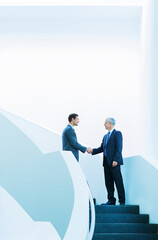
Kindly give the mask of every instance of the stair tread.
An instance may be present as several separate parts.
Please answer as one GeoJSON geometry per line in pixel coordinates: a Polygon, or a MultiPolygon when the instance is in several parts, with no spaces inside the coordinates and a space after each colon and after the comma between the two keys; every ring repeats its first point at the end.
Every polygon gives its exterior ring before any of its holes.
{"type": "Polygon", "coordinates": [[[158,240],[158,234],[154,233],[95,233],[93,237],[93,240],[158,240]]]}
{"type": "Polygon", "coordinates": [[[139,208],[139,205],[95,205],[95,208],[99,208],[97,207],[102,208],[136,208],[134,207],[139,208]]]}
{"type": "Polygon", "coordinates": [[[109,223],[107,222],[112,223],[133,223],[131,222],[135,223],[137,222],[144,223],[149,223],[149,215],[145,214],[132,214],[116,213],[118,214],[112,213],[96,213],[96,223],[105,223],[103,222],[109,223]]]}
{"type": "Polygon", "coordinates": [[[156,233],[94,233],[94,235],[104,235],[108,236],[112,235],[117,236],[117,235],[124,236],[126,235],[127,236],[131,235],[136,236],[134,235],[143,236],[147,236],[145,235],[153,236],[157,235],[158,237],[158,234],[156,233]]]}
{"type": "Polygon", "coordinates": [[[157,234],[158,224],[151,223],[150,225],[149,221],[149,215],[147,214],[139,214],[139,205],[97,205],[95,206],[96,218],[96,222],[93,240],[158,240],[158,232],[157,234]]]}
{"type": "Polygon", "coordinates": [[[139,207],[139,205],[106,205],[103,204],[99,205],[95,205],[95,207],[107,207],[105,208],[109,207],[107,208],[111,207],[112,209],[112,207],[116,208],[120,207],[118,208],[122,208],[133,207],[131,208],[135,207],[139,207]]]}
{"type": "Polygon", "coordinates": [[[112,213],[96,213],[96,217],[97,215],[110,216],[115,216],[113,215],[117,216],[121,216],[126,217],[128,215],[132,217],[137,216],[135,217],[144,216],[150,216],[147,214],[129,214],[131,213],[127,214],[123,213],[118,214],[112,213]]]}
{"type": "Polygon", "coordinates": [[[157,224],[139,223],[96,223],[95,228],[95,232],[97,233],[101,232],[108,233],[157,233],[157,224]]]}
{"type": "Polygon", "coordinates": [[[114,225],[118,226],[118,225],[122,226],[120,225],[134,226],[140,225],[145,226],[157,226],[158,224],[152,223],[97,223],[95,224],[102,225],[107,225],[105,226],[110,225],[108,226],[114,225]]]}
{"type": "Polygon", "coordinates": [[[96,213],[122,213],[126,214],[124,213],[130,214],[128,213],[133,214],[139,214],[139,206],[137,205],[96,205],[95,208],[96,213]]]}
{"type": "Polygon", "coordinates": [[[158,234],[154,233],[95,233],[93,237],[93,240],[158,240],[158,234]]]}

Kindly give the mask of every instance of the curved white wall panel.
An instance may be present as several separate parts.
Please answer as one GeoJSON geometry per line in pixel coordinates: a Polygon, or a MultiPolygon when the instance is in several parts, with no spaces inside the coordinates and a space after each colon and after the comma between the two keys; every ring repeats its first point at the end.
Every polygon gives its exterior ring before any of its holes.
{"type": "Polygon", "coordinates": [[[0,188],[0,239],[5,240],[46,240],[44,239],[50,240],[54,239],[55,240],[61,240],[61,239],[57,232],[53,226],[53,225],[48,222],[36,222],[32,220],[32,219],[16,201],[1,187],[0,188]]]}
{"type": "MultiPolygon", "coordinates": [[[[54,142],[60,138],[61,142],[61,136],[53,133],[43,128],[9,113],[0,110],[0,143],[1,147],[0,154],[0,174],[1,196],[0,201],[2,228],[0,234],[5,236],[3,240],[10,240],[10,235],[6,232],[9,228],[12,239],[19,240],[24,235],[29,237],[31,235],[30,239],[38,240],[43,240],[41,238],[58,240],[61,239],[67,240],[72,239],[85,240],[88,238],[89,226],[89,192],[85,177],[76,160],[71,152],[63,152],[59,151],[43,153],[39,147],[41,145],[43,151],[42,141],[44,146],[49,145],[50,149],[54,142]],[[17,229],[15,226],[19,221],[22,225],[20,232],[16,233],[17,229]],[[34,227],[29,227],[29,221],[34,227]],[[10,223],[14,221],[11,229],[10,223]],[[39,232],[35,230],[39,227],[39,232]],[[40,238],[38,239],[38,234],[40,234],[40,238]],[[28,235],[26,233],[28,228],[28,235]]],[[[52,150],[56,149],[52,147],[52,150]]]]}
{"type": "Polygon", "coordinates": [[[62,156],[63,156],[70,172],[74,186],[74,198],[75,198],[73,211],[72,214],[68,228],[65,236],[64,240],[76,239],[74,240],[86,239],[88,233],[89,223],[89,193],[87,187],[86,179],[82,171],[81,170],[77,161],[73,161],[76,159],[70,160],[75,157],[72,157],[72,152],[62,152],[62,156]],[[82,208],[82,213],[81,211],[82,208]]]}
{"type": "Polygon", "coordinates": [[[37,146],[43,153],[47,153],[57,151],[61,151],[61,138],[60,134],[54,132],[49,129],[45,128],[34,123],[26,120],[23,118],[19,117],[4,110],[0,109],[0,112],[9,120],[13,123],[32,140],[34,144],[38,145],[37,146]]]}

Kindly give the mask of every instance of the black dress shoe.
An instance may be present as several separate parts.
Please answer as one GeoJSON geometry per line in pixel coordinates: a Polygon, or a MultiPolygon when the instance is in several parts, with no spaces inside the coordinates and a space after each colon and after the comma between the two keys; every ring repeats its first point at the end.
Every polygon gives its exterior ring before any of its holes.
{"type": "Polygon", "coordinates": [[[109,201],[106,203],[100,204],[103,205],[115,205],[115,202],[111,202],[109,201]]]}
{"type": "Polygon", "coordinates": [[[125,203],[120,203],[120,205],[125,205],[125,203]]]}

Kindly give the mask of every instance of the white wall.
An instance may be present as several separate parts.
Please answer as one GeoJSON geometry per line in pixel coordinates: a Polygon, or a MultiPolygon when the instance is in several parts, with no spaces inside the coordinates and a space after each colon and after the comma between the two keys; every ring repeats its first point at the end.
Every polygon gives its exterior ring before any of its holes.
{"type": "Polygon", "coordinates": [[[157,79],[158,73],[157,63],[158,61],[158,43],[157,45],[158,39],[158,2],[154,0],[147,0],[143,10],[141,40],[141,79],[140,83],[141,95],[140,93],[141,101],[141,121],[142,137],[141,152],[144,158],[146,159],[158,168],[158,160],[157,162],[158,154],[158,150],[157,146],[158,138],[157,139],[158,133],[158,129],[157,125],[158,117],[158,93],[157,95],[158,87],[157,79]]]}
{"type": "MultiPolygon", "coordinates": [[[[79,113],[81,123],[76,130],[79,141],[83,144],[95,147],[99,146],[105,131],[103,124],[106,117],[111,116],[116,117],[116,128],[123,132],[124,140],[124,157],[128,157],[141,154],[152,163],[157,162],[157,126],[155,125],[157,117],[157,80],[157,49],[156,45],[157,35],[157,20],[156,13],[158,8],[156,1],[146,1],[142,17],[142,7],[136,7],[20,7],[0,8],[0,107],[50,129],[61,134],[67,123],[67,117],[72,112],[79,113]],[[153,119],[155,135],[153,135],[153,119]]],[[[105,198],[105,191],[101,157],[93,157],[81,154],[80,162],[95,196],[100,204],[105,198]]]]}
{"type": "Polygon", "coordinates": [[[67,116],[72,112],[77,112],[80,117],[80,125],[76,130],[78,134],[78,138],[81,143],[95,147],[99,145],[105,132],[103,124],[106,117],[111,116],[115,117],[117,122],[116,128],[122,130],[124,137],[124,156],[129,156],[139,154],[139,135],[135,136],[133,129],[136,129],[139,121],[139,53],[140,35],[141,7],[24,7],[6,8],[0,7],[0,17],[0,64],[1,68],[0,75],[1,82],[0,93],[0,107],[53,130],[61,133],[67,122],[67,116]]]}

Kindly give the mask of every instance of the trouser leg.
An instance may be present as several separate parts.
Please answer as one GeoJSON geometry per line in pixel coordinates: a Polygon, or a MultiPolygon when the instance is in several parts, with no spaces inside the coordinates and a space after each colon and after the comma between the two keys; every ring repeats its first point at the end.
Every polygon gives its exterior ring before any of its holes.
{"type": "Polygon", "coordinates": [[[111,170],[115,184],[117,189],[119,200],[120,203],[125,203],[125,192],[124,187],[123,180],[121,172],[120,166],[115,166],[117,167],[111,168],[111,170]]]}
{"type": "Polygon", "coordinates": [[[104,169],[105,185],[107,190],[108,196],[108,200],[113,203],[115,203],[116,200],[114,196],[114,180],[109,166],[108,165],[107,163],[105,166],[104,164],[104,169]]]}

